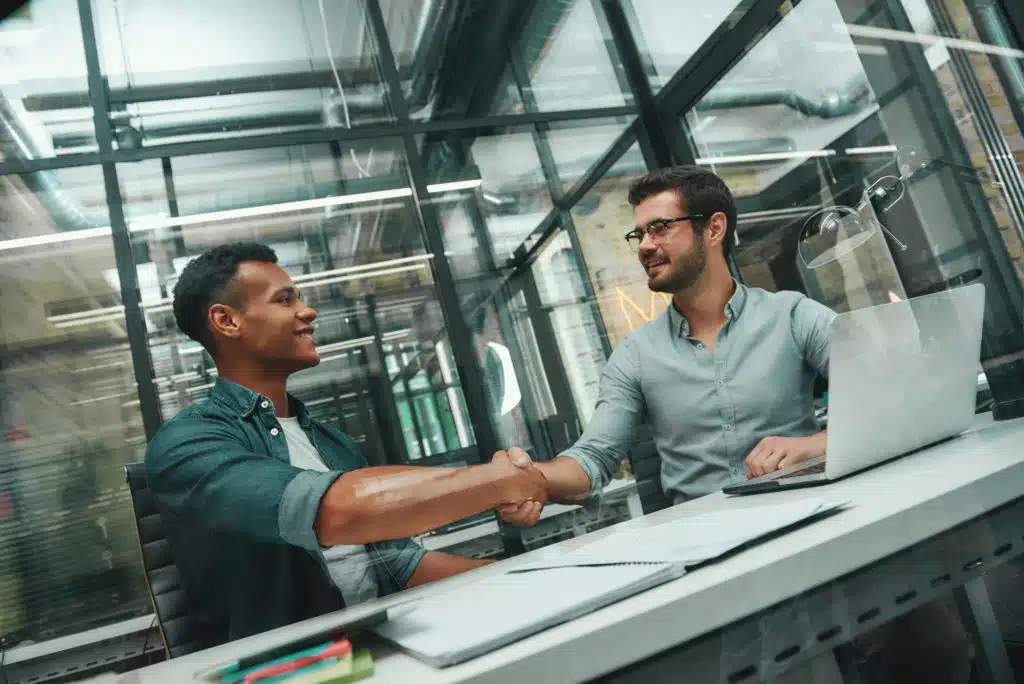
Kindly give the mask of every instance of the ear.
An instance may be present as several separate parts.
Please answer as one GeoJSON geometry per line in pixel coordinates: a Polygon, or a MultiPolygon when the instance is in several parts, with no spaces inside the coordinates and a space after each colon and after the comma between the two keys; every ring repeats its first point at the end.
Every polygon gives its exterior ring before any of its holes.
{"type": "Polygon", "coordinates": [[[728,222],[724,212],[716,212],[710,218],[704,232],[704,242],[710,246],[719,245],[723,245],[726,238],[728,222]]]}
{"type": "Polygon", "coordinates": [[[211,331],[216,334],[232,339],[238,339],[241,335],[241,329],[238,311],[230,306],[222,304],[214,304],[210,306],[208,313],[208,324],[211,331]]]}

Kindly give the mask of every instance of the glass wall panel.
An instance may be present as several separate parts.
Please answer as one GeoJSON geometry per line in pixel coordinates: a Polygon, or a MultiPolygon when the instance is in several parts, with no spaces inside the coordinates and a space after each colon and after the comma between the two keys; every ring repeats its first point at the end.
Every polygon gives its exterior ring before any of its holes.
{"type": "Polygon", "coordinates": [[[0,23],[0,132],[5,158],[29,159],[95,150],[93,110],[88,94],[86,66],[82,32],[76,3],[63,0],[33,0],[0,23]]]}
{"type": "Polygon", "coordinates": [[[571,241],[567,232],[559,231],[544,247],[531,267],[536,280],[544,315],[549,317],[571,392],[579,425],[585,425],[590,419],[596,404],[600,372],[606,360],[602,338],[604,330],[595,302],[587,297],[583,280],[587,275],[572,247],[571,241]]]}
{"type": "Polygon", "coordinates": [[[607,332],[609,344],[614,347],[633,329],[664,311],[668,301],[666,296],[651,293],[647,286],[647,278],[637,259],[636,252],[624,241],[624,235],[633,227],[633,210],[627,200],[628,187],[633,179],[647,171],[639,146],[634,144],[627,151],[573,208],[571,212],[582,252],[594,289],[600,314],[607,332]]]}
{"type": "Polygon", "coordinates": [[[647,63],[648,79],[652,90],[657,93],[687,61],[707,42],[713,43],[742,17],[752,4],[752,0],[722,0],[704,3],[687,3],[670,0],[623,0],[623,6],[629,19],[634,37],[647,63]]]}
{"type": "Polygon", "coordinates": [[[388,22],[389,38],[412,119],[440,119],[463,118],[528,111],[559,111],[628,105],[632,100],[628,85],[619,78],[617,58],[610,42],[606,42],[594,4],[589,0],[532,3],[473,0],[464,3],[421,0],[381,1],[388,22]]]}
{"type": "Polygon", "coordinates": [[[611,146],[633,120],[626,118],[618,118],[556,123],[542,128],[542,135],[549,145],[557,174],[565,192],[573,187],[611,146]]]}
{"type": "Polygon", "coordinates": [[[388,36],[411,119],[417,120],[463,118],[516,113],[523,109],[508,58],[508,46],[524,6],[520,3],[495,3],[479,0],[464,2],[435,2],[431,0],[381,0],[381,6],[388,28],[388,36]]]}
{"type": "Polygon", "coordinates": [[[12,642],[48,639],[148,613],[152,609],[143,575],[131,504],[122,465],[142,458],[145,438],[126,328],[100,170],[94,166],[63,171],[0,177],[0,350],[0,415],[4,438],[0,445],[0,635],[12,642]]]}
{"type": "Polygon", "coordinates": [[[546,402],[548,379],[527,369],[525,348],[535,343],[529,323],[518,318],[514,302],[521,301],[521,279],[510,277],[509,261],[554,206],[541,167],[533,129],[500,129],[477,136],[451,136],[443,140],[425,139],[422,146],[430,186],[445,183],[456,189],[461,183],[465,189],[434,195],[431,205],[440,224],[462,311],[471,330],[479,364],[488,387],[490,413],[501,443],[531,447],[545,444],[540,422],[551,415],[546,402]]]}
{"type": "MultiPolygon", "coordinates": [[[[264,133],[276,133],[390,121],[376,64],[376,56],[361,2],[357,0],[302,0],[293,3],[187,0],[180,2],[96,0],[94,13],[102,67],[111,89],[112,119],[119,146],[130,147],[264,133]]],[[[416,36],[403,31],[409,10],[397,2],[387,15],[398,41],[416,41],[416,36]]]]}
{"type": "Polygon", "coordinates": [[[562,2],[538,3],[519,37],[513,54],[522,61],[529,82],[523,84],[539,111],[552,111],[632,105],[631,92],[619,69],[620,60],[609,37],[605,34],[598,4],[588,0],[567,0],[562,2]]]}

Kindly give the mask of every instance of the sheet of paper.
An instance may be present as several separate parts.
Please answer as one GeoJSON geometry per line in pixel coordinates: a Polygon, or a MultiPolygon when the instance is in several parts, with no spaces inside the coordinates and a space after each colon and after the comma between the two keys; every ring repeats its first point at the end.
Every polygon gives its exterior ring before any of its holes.
{"type": "Polygon", "coordinates": [[[635,527],[625,526],[601,539],[564,555],[542,558],[516,568],[517,572],[556,567],[601,565],[636,562],[650,563],[655,562],[679,563],[689,566],[713,559],[745,544],[817,515],[839,508],[844,504],[818,499],[693,515],[650,527],[635,527]]]}

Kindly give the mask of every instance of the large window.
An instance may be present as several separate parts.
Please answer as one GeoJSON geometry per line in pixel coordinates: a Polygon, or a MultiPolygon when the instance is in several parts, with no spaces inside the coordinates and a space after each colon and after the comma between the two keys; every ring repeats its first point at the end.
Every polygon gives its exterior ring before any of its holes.
{"type": "Polygon", "coordinates": [[[0,240],[0,332],[3,354],[0,366],[0,413],[4,438],[0,445],[0,634],[39,641],[150,611],[150,603],[142,573],[131,505],[125,488],[123,464],[140,459],[146,443],[100,173],[95,166],[0,178],[0,209],[6,234],[0,240]]]}
{"type": "Polygon", "coordinates": [[[592,416],[604,362],[631,331],[665,311],[670,297],[650,292],[636,253],[622,238],[633,222],[628,184],[654,164],[686,160],[716,171],[731,186],[740,208],[735,273],[750,286],[799,290],[841,312],[978,281],[987,287],[983,367],[995,399],[1024,395],[1024,52],[1006,9],[1020,12],[1012,0],[804,0],[800,2],[637,0],[305,0],[249,3],[238,0],[35,0],[0,27],[0,410],[5,438],[0,449],[0,643],[46,640],[151,611],[122,465],[142,458],[147,438],[180,410],[208,398],[218,373],[210,355],[177,330],[171,307],[174,286],[187,262],[212,246],[245,239],[269,244],[318,312],[319,367],[297,374],[289,387],[320,421],[349,433],[371,464],[478,464],[499,447],[525,446],[536,459],[552,459],[573,443],[592,416]]]}

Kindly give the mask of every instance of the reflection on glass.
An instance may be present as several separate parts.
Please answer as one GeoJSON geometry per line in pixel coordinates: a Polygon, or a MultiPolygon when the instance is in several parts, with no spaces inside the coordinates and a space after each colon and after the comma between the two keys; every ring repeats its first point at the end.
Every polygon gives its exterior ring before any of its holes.
{"type": "Polygon", "coordinates": [[[505,46],[509,42],[520,7],[518,3],[456,2],[435,2],[431,0],[381,0],[381,7],[388,29],[388,37],[395,60],[401,86],[411,118],[418,120],[475,117],[514,113],[523,110],[510,67],[507,63],[505,46]],[[487,54],[486,60],[465,57],[487,54]]]}
{"type": "Polygon", "coordinates": [[[686,118],[699,162],[712,168],[728,182],[736,197],[758,194],[801,164],[824,166],[836,152],[827,148],[836,139],[879,110],[861,60],[860,46],[845,32],[837,32],[834,27],[845,21],[834,0],[814,1],[799,4],[706,94],[686,118]],[[820,69],[823,59],[828,61],[829,69],[820,69]]]}
{"type": "Polygon", "coordinates": [[[568,234],[560,231],[544,248],[532,267],[536,278],[540,298],[550,318],[575,405],[577,417],[581,425],[585,425],[590,419],[596,404],[600,373],[606,359],[600,337],[603,333],[594,302],[586,300],[582,279],[586,277],[572,248],[568,234]]]}
{"type": "Polygon", "coordinates": [[[638,146],[634,144],[572,209],[572,216],[583,255],[592,280],[600,313],[607,331],[609,342],[613,347],[632,330],[662,312],[667,304],[667,298],[650,292],[645,273],[639,264],[635,250],[629,247],[623,237],[633,225],[633,209],[627,201],[628,188],[632,180],[647,170],[638,146]]]}
{"type": "Polygon", "coordinates": [[[376,55],[360,1],[301,0],[294,3],[248,3],[237,0],[213,3],[189,0],[172,4],[97,0],[94,12],[102,65],[110,84],[112,101],[125,106],[113,108],[112,120],[121,147],[201,140],[207,138],[314,129],[386,121],[390,119],[375,64],[376,55]],[[182,37],[186,35],[195,49],[182,49],[182,37]]]}
{"type": "Polygon", "coordinates": [[[542,134],[549,144],[556,169],[564,190],[568,191],[590,168],[599,159],[630,123],[628,118],[600,119],[581,122],[571,122],[552,124],[542,134]]]}
{"type": "Polygon", "coordinates": [[[620,80],[616,68],[620,60],[602,29],[602,19],[596,14],[600,7],[590,0],[568,0],[564,2],[539,3],[513,49],[514,58],[521,60],[524,73],[529,74],[529,83],[525,84],[538,111],[554,111],[617,106],[632,104],[632,96],[627,84],[620,80]]]}
{"type": "Polygon", "coordinates": [[[0,634],[38,641],[148,613],[152,609],[143,576],[129,493],[124,482],[123,464],[141,459],[145,440],[109,228],[81,229],[83,218],[105,225],[107,208],[92,201],[103,193],[99,168],[88,167],[60,175],[61,185],[46,186],[38,175],[0,177],[0,212],[4,215],[5,234],[0,243],[0,332],[3,354],[0,376],[0,415],[4,437],[0,451],[0,634]]]}
{"type": "Polygon", "coordinates": [[[12,158],[28,159],[95,150],[93,111],[88,95],[86,67],[77,4],[58,0],[36,0],[0,22],[0,45],[3,49],[0,66],[0,136],[10,147],[12,158]]]}
{"type": "Polygon", "coordinates": [[[446,249],[455,271],[469,274],[503,265],[553,206],[532,131],[511,129],[469,139],[452,141],[430,147],[424,153],[431,184],[480,181],[476,188],[436,195],[435,201],[444,229],[446,249]]]}
{"type": "Polygon", "coordinates": [[[631,13],[631,28],[637,43],[649,62],[649,79],[652,89],[657,93],[671,78],[696,52],[707,41],[737,21],[751,4],[751,0],[720,0],[713,2],[696,4],[675,2],[671,0],[628,0],[623,4],[631,13]]]}

